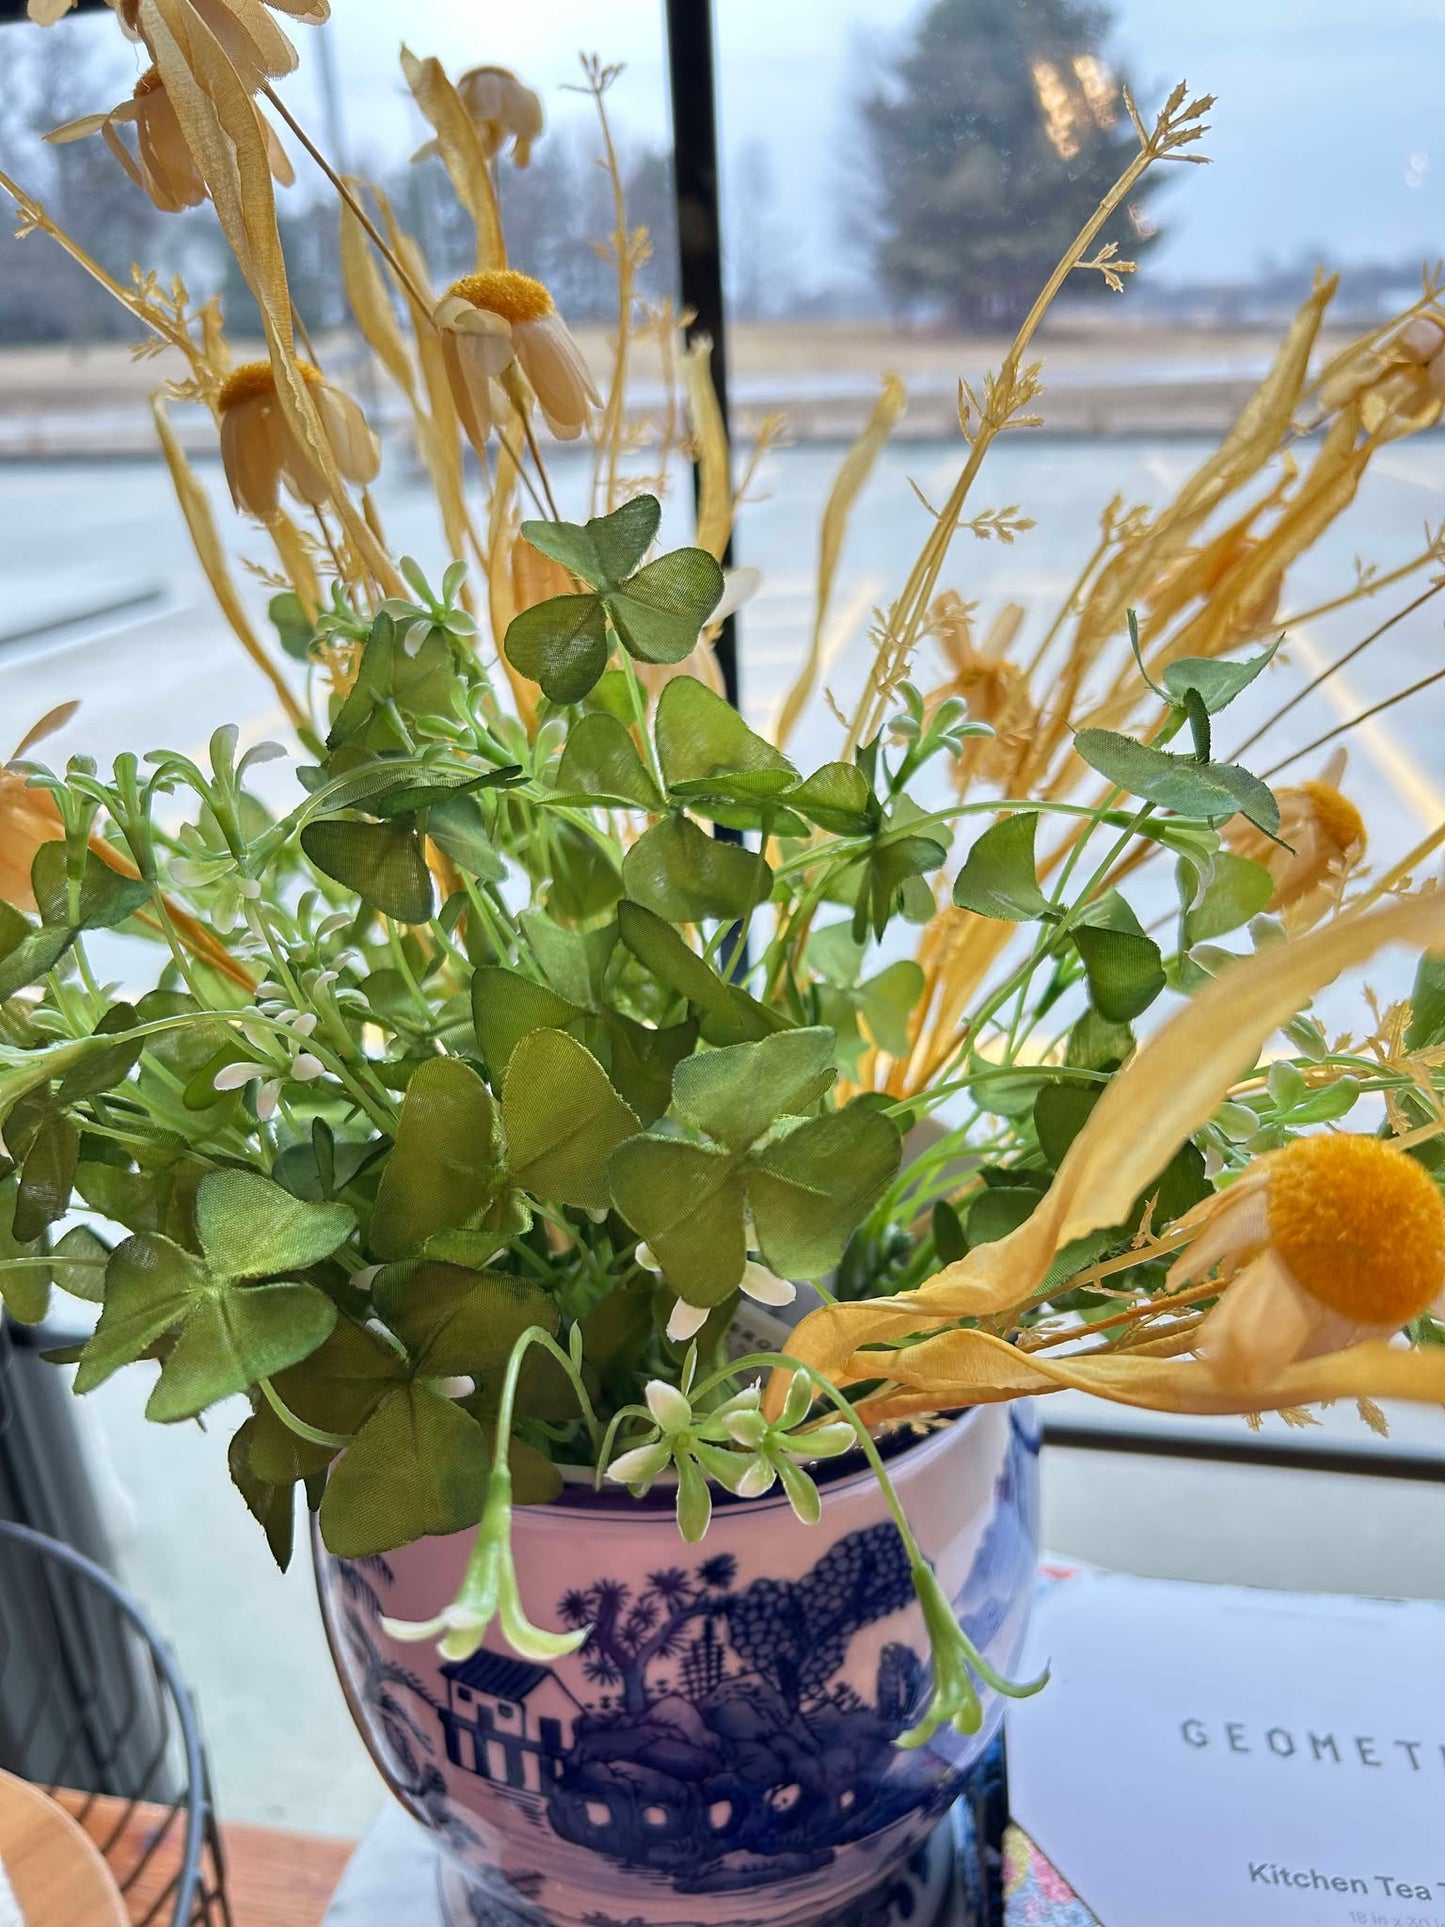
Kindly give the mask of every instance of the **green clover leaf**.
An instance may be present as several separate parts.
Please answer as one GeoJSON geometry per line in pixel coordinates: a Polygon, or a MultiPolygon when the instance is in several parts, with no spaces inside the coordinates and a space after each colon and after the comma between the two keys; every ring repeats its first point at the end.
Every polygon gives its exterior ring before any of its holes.
{"type": "Polygon", "coordinates": [[[158,1232],[143,1232],[125,1240],[109,1256],[101,1318],[79,1361],[75,1390],[88,1391],[174,1333],[147,1408],[148,1416],[165,1422],[194,1416],[208,1406],[294,1365],[318,1348],[336,1325],[336,1306],[318,1287],[300,1281],[247,1282],[290,1270],[304,1270],[329,1256],[354,1228],[353,1213],[343,1204],[306,1204],[256,1172],[223,1171],[206,1174],[196,1192],[194,1216],[200,1253],[191,1252],[158,1232]]]}
{"type": "Polygon", "coordinates": [[[651,1249],[673,1289],[694,1306],[714,1306],[737,1288],[747,1259],[749,1212],[764,1262],[782,1277],[819,1277],[839,1263],[848,1238],[899,1168],[902,1146],[899,1128],[874,1105],[863,1100],[813,1118],[796,1115],[820,1101],[834,1080],[834,1034],[818,1026],[691,1056],[674,1073],[672,1113],[696,1138],[643,1134],[621,1143],[609,1162],[609,1178],[615,1207],[651,1249]]]}
{"type": "Polygon", "coordinates": [[[509,624],[503,644],[508,661],[558,703],[579,702],[595,686],[607,666],[609,628],[632,657],[652,664],[681,662],[696,645],[701,629],[723,594],[722,570],[712,554],[699,548],[682,548],[638,567],[658,528],[661,510],[656,497],[641,494],[611,514],[582,524],[530,521],[522,523],[522,537],[589,586],[591,593],[559,595],[520,613],[509,624]]]}

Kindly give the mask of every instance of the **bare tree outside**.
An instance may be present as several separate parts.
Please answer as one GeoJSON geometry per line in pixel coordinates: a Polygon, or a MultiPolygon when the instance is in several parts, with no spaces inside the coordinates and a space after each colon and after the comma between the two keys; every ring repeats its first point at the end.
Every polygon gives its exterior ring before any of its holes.
{"type": "MultiPolygon", "coordinates": [[[[133,66],[121,50],[108,59],[76,33],[13,36],[6,43],[5,87],[0,97],[0,149],[25,156],[29,181],[61,225],[83,226],[96,237],[95,255],[110,272],[128,282],[133,260],[167,270],[184,266],[202,232],[204,250],[219,263],[204,220],[161,213],[127,178],[98,138],[51,147],[43,135],[61,124],[115,103],[128,89],[133,66]]],[[[67,343],[128,336],[136,331],[120,307],[59,250],[14,238],[8,222],[0,233],[0,340],[67,343]]]]}

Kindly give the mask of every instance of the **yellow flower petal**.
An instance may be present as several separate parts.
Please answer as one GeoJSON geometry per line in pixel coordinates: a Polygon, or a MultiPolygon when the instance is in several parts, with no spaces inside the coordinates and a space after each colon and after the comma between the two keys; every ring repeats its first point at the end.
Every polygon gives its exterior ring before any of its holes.
{"type": "Polygon", "coordinates": [[[1195,1358],[1158,1358],[1131,1352],[1079,1358],[1026,1352],[980,1331],[949,1331],[889,1359],[889,1373],[905,1390],[861,1403],[860,1413],[871,1425],[950,1405],[964,1406],[1072,1389],[1141,1409],[1202,1415],[1242,1415],[1342,1398],[1405,1399],[1445,1404],[1445,1347],[1406,1351],[1378,1340],[1287,1366],[1266,1383],[1225,1383],[1210,1362],[1195,1358]]]}

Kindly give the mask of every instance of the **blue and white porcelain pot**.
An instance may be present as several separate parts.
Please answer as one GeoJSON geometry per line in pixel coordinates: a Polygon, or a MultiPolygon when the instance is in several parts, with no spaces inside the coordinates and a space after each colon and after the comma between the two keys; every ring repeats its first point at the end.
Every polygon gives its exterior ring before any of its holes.
{"type": "MultiPolygon", "coordinates": [[[[482,1921],[513,1927],[869,1927],[902,1866],[922,1848],[998,1729],[1002,1705],[986,1691],[983,1730],[965,1739],[946,1728],[918,1752],[895,1747],[927,1698],[928,1646],[901,1542],[871,1473],[845,1460],[823,1483],[822,1522],[805,1528],[782,1498],[719,1499],[703,1545],[682,1542],[665,1493],[642,1500],[570,1486],[556,1503],[516,1511],[513,1542],[522,1598],[535,1623],[555,1628],[593,1626],[580,1652],[544,1667],[491,1645],[460,1664],[387,1638],[380,1619],[425,1620],[455,1593],[470,1547],[470,1534],[422,1541],[382,1557],[343,1561],[316,1547],[321,1603],[334,1656],[355,1718],[384,1777],[476,1882],[482,1921]]],[[[976,1409],[893,1455],[890,1470],[916,1533],[976,1646],[1005,1674],[1016,1661],[1029,1611],[1037,1550],[1037,1438],[1028,1408],[997,1404],[976,1409]]]]}

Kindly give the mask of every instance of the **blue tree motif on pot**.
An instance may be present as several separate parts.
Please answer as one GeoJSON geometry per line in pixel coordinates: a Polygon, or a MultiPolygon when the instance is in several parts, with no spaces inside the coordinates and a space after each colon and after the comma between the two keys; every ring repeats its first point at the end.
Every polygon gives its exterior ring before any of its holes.
{"type": "Polygon", "coordinates": [[[373,1631],[384,1610],[376,1582],[389,1586],[393,1581],[393,1570],[384,1558],[374,1555],[361,1560],[338,1562],[337,1569],[346,1603],[342,1617],[343,1635],[355,1663],[357,1689],[364,1704],[372,1711],[395,1784],[404,1797],[423,1805],[439,1797],[445,1800],[445,1782],[431,1758],[433,1743],[419,1716],[421,1708],[434,1713],[436,1705],[422,1680],[411,1670],[382,1652],[373,1631]]]}
{"type": "MultiPolygon", "coordinates": [[[[922,1704],[926,1670],[911,1648],[890,1643],[880,1655],[872,1704],[836,1680],[855,1632],[906,1606],[913,1596],[906,1554],[891,1522],[844,1536],[798,1581],[761,1578],[735,1591],[736,1563],[728,1555],[654,1572],[637,1592],[611,1577],[568,1592],[559,1604],[564,1621],[593,1629],[583,1653],[588,1679],[602,1689],[594,1705],[576,1709],[565,1748],[560,1717],[528,1711],[565,1693],[547,1670],[483,1653],[447,1673],[468,1697],[468,1735],[485,1732],[491,1756],[473,1767],[522,1791],[546,1791],[550,1823],[561,1836],[621,1861],[667,1873],[681,1891],[723,1889],[827,1864],[837,1844],[869,1834],[919,1805],[920,1789],[892,1746],[922,1704]]],[[[450,1758],[458,1760],[456,1714],[443,1710],[450,1758]]]]}

